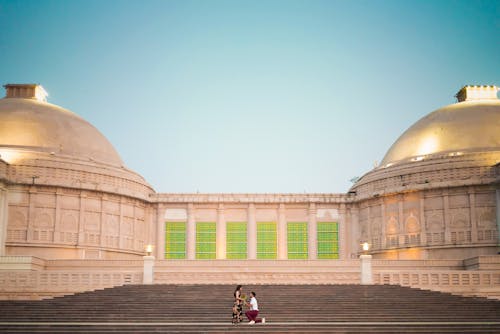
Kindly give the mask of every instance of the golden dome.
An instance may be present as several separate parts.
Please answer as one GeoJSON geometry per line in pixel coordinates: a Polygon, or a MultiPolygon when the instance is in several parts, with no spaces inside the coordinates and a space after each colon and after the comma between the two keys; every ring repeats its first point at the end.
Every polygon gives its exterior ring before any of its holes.
{"type": "Polygon", "coordinates": [[[10,163],[16,163],[15,159],[10,159],[20,153],[24,157],[34,154],[44,153],[67,158],[88,160],[118,166],[124,164],[116,151],[107,139],[92,125],[74,113],[58,106],[45,102],[44,90],[38,85],[6,85],[7,93],[6,98],[0,99],[0,154],[2,159],[10,163]]]}
{"type": "Polygon", "coordinates": [[[469,152],[483,152],[500,150],[500,101],[496,96],[498,88],[494,86],[466,86],[456,95],[461,102],[446,106],[431,113],[421,119],[404,132],[390,148],[381,162],[381,168],[397,162],[411,160],[418,161],[430,155],[445,153],[460,155],[469,152]]]}

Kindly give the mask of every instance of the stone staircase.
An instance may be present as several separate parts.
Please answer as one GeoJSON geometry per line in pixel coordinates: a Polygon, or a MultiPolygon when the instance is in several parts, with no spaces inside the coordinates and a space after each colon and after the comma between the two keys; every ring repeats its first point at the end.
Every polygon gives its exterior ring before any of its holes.
{"type": "Polygon", "coordinates": [[[243,286],[243,292],[256,291],[262,317],[266,317],[266,324],[249,325],[245,322],[238,325],[231,325],[231,313],[233,285],[128,285],[39,301],[0,301],[0,333],[147,333],[151,332],[180,333],[218,333],[222,332],[273,333],[488,333],[500,333],[500,301],[474,297],[464,297],[443,293],[391,285],[265,285],[243,286]]]}

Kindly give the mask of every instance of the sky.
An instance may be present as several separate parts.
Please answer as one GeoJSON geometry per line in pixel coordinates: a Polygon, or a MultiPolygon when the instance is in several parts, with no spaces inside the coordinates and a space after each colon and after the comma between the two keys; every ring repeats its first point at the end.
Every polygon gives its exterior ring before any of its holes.
{"type": "Polygon", "coordinates": [[[142,175],[158,193],[345,193],[352,185],[351,180],[372,170],[402,133],[415,122],[434,110],[455,102],[454,94],[465,84],[490,84],[500,86],[500,1],[420,0],[408,1],[231,0],[94,1],[0,0],[0,83],[39,83],[49,92],[48,101],[73,111],[94,125],[115,147],[127,167],[142,175]]]}

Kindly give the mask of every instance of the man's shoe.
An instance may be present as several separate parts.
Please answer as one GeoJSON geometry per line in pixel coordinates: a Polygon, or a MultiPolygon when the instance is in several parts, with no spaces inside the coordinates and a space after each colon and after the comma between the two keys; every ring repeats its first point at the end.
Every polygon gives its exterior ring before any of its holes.
{"type": "Polygon", "coordinates": [[[253,320],[248,323],[250,325],[251,325],[255,324],[255,320],[254,322],[253,320]]]}
{"type": "Polygon", "coordinates": [[[262,323],[266,323],[266,319],[264,318],[262,318],[262,323]]]}

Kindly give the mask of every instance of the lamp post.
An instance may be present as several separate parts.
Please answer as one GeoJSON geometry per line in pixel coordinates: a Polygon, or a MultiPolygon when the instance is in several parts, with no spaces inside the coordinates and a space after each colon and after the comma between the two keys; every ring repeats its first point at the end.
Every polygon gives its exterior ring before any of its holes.
{"type": "Polygon", "coordinates": [[[151,284],[153,283],[154,275],[154,263],[155,257],[151,255],[153,251],[153,245],[149,244],[145,247],[145,251],[147,255],[143,257],[144,261],[143,276],[143,284],[151,284]]]}
{"type": "Polygon", "coordinates": [[[372,273],[372,264],[371,266],[372,255],[368,254],[367,254],[369,250],[370,246],[368,242],[364,242],[362,245],[363,252],[360,256],[361,281],[361,285],[366,285],[373,284],[372,273]]]}

